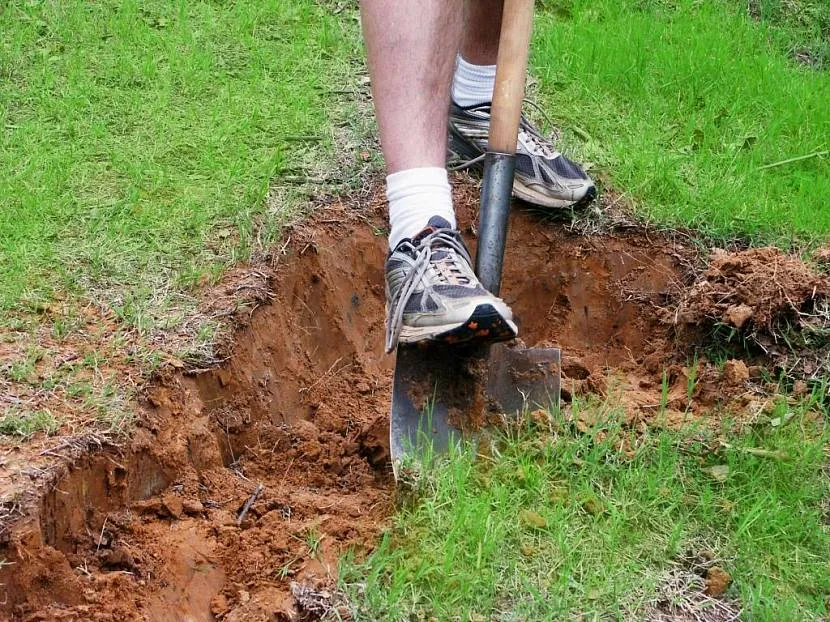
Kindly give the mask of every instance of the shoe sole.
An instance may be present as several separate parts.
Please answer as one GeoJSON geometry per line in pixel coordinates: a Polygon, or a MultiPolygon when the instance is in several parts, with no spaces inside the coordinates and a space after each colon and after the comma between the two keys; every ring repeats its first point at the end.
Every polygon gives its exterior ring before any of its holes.
{"type": "Polygon", "coordinates": [[[518,333],[515,323],[504,318],[494,306],[485,303],[477,306],[467,320],[458,324],[425,328],[416,328],[404,327],[399,338],[399,342],[409,344],[425,341],[433,341],[451,345],[475,341],[488,342],[508,341],[515,338],[518,333]]]}
{"type": "MultiPolygon", "coordinates": [[[[525,182],[521,175],[515,175],[512,195],[519,199],[539,206],[555,208],[578,208],[586,206],[592,202],[597,196],[597,191],[594,185],[589,186],[582,197],[575,199],[559,199],[535,190],[525,182]]],[[[448,149],[451,161],[455,159],[462,161],[474,159],[480,155],[472,150],[463,139],[457,136],[455,132],[450,132],[448,149]]],[[[477,164],[472,167],[482,172],[484,166],[477,164]]]]}
{"type": "Polygon", "coordinates": [[[517,198],[532,204],[544,207],[559,208],[580,208],[588,205],[596,198],[597,194],[596,187],[592,185],[588,187],[584,195],[578,199],[558,199],[536,191],[532,188],[524,184],[521,176],[514,177],[513,196],[517,198]]]}

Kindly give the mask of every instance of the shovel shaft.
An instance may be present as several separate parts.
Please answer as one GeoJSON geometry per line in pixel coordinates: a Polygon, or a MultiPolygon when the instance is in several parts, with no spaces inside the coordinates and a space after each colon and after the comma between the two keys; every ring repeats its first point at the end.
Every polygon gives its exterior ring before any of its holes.
{"type": "Polygon", "coordinates": [[[484,175],[482,189],[478,248],[476,259],[476,273],[483,286],[495,295],[499,294],[507,232],[510,199],[513,185],[515,166],[515,155],[525,82],[534,4],[534,0],[505,0],[503,12],[490,124],[488,150],[485,158],[484,175]]]}
{"type": "Polygon", "coordinates": [[[515,153],[522,103],[524,95],[529,48],[532,27],[534,0],[505,0],[504,5],[497,61],[495,83],[491,111],[488,150],[500,153],[511,154],[515,153]]]}
{"type": "Polygon", "coordinates": [[[484,175],[482,184],[480,224],[478,234],[478,248],[476,258],[476,273],[483,286],[494,295],[499,295],[502,275],[509,211],[509,203],[512,192],[515,166],[515,155],[488,151],[485,157],[484,175]]]}

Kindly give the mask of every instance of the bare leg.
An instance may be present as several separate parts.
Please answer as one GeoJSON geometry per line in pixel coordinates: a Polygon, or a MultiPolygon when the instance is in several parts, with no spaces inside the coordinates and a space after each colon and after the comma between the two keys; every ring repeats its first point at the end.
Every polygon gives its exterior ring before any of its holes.
{"type": "Polygon", "coordinates": [[[449,95],[455,59],[460,40],[461,0],[361,0],[361,14],[381,143],[389,174],[419,167],[445,167],[449,95]]]}
{"type": "Polygon", "coordinates": [[[464,6],[464,31],[461,49],[461,55],[468,62],[477,65],[495,65],[498,51],[503,5],[503,0],[466,0],[464,6]]]}
{"type": "Polygon", "coordinates": [[[432,341],[450,343],[473,339],[503,340],[515,337],[516,329],[509,306],[483,289],[473,271],[456,225],[450,185],[445,164],[452,78],[460,42],[463,0],[361,0],[361,14],[381,144],[387,167],[386,192],[389,205],[389,255],[386,262],[387,320],[386,349],[389,353],[401,343],[432,341]]]}

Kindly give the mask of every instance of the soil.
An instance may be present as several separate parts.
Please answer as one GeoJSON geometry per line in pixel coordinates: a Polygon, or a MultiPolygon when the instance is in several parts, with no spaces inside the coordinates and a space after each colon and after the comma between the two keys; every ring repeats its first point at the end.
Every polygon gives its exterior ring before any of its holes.
{"type": "MultiPolygon", "coordinates": [[[[278,256],[270,293],[237,335],[222,366],[187,371],[171,366],[148,387],[139,409],[139,427],[127,447],[82,453],[6,536],[0,552],[0,581],[5,592],[0,612],[13,620],[58,620],[247,621],[316,619],[343,604],[335,589],[338,555],[351,548],[361,555],[371,549],[395,505],[387,438],[393,356],[385,356],[383,266],[386,254],[383,203],[377,192],[363,206],[337,200],[317,210],[309,221],[292,229],[285,253],[278,256]]],[[[764,405],[763,388],[756,385],[759,361],[735,361],[719,367],[694,353],[705,343],[706,331],[689,330],[721,310],[696,282],[713,280],[693,246],[640,228],[609,235],[580,235],[521,210],[513,210],[506,258],[503,296],[515,311],[523,341],[529,345],[555,345],[563,349],[563,400],[593,396],[620,402],[628,425],[681,425],[689,420],[714,426],[729,411],[736,417],[754,416],[764,405]]],[[[753,309],[743,322],[766,323],[778,313],[770,297],[797,307],[828,291],[823,280],[788,282],[783,275],[792,267],[781,257],[774,288],[756,291],[764,299],[753,306],[753,285],[733,300],[753,309]]],[[[470,185],[459,184],[456,199],[460,227],[474,243],[476,192],[470,185]]],[[[743,272],[731,272],[727,257],[715,257],[718,274],[750,274],[745,266],[769,264],[768,255],[739,255],[743,272]]],[[[722,310],[737,319],[750,312],[722,310]]]]}
{"type": "Polygon", "coordinates": [[[830,285],[827,277],[818,274],[798,259],[774,247],[748,249],[734,254],[718,248],[711,254],[708,267],[694,285],[685,294],[676,311],[676,323],[698,326],[708,319],[721,322],[738,329],[745,329],[750,324],[757,330],[770,332],[783,320],[797,321],[799,314],[811,312],[818,301],[825,299],[830,285]]]}

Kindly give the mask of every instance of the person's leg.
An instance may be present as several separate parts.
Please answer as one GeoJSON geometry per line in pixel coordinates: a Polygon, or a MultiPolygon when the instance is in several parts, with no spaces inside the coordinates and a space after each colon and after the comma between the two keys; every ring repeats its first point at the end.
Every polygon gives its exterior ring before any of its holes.
{"type": "Polygon", "coordinates": [[[400,343],[430,340],[452,343],[474,339],[510,339],[517,333],[509,308],[480,285],[473,272],[468,253],[457,230],[446,169],[447,133],[451,81],[460,39],[462,0],[361,0],[361,13],[381,145],[387,167],[387,194],[390,220],[389,255],[386,266],[388,312],[386,350],[391,351],[400,343]]]}
{"type": "Polygon", "coordinates": [[[462,107],[466,107],[488,103],[492,100],[500,33],[503,0],[466,0],[464,4],[464,28],[461,47],[457,60],[452,89],[452,101],[462,107]]]}
{"type": "MultiPolygon", "coordinates": [[[[451,150],[454,159],[464,166],[481,165],[481,156],[486,149],[492,96],[495,79],[503,0],[466,0],[463,38],[452,87],[452,102],[450,118],[451,150]]],[[[597,195],[593,182],[580,166],[560,153],[552,143],[527,119],[523,118],[517,145],[517,164],[513,195],[529,202],[546,207],[566,207],[591,201],[597,195]]]]}
{"type": "Polygon", "coordinates": [[[454,226],[455,221],[449,184],[445,167],[447,147],[447,126],[450,86],[461,29],[461,0],[362,0],[361,5],[362,23],[381,145],[387,168],[387,195],[389,202],[390,231],[389,242],[391,250],[404,238],[411,238],[424,228],[432,216],[440,216],[454,226]]]}
{"type": "Polygon", "coordinates": [[[462,6],[460,0],[361,0],[361,13],[377,121],[388,173],[392,174],[403,170],[422,167],[444,167],[446,152],[446,127],[450,86],[459,43],[462,6]]]}
{"type": "Polygon", "coordinates": [[[498,51],[503,7],[503,0],[466,0],[464,7],[464,28],[461,47],[461,56],[469,63],[480,66],[495,65],[498,51]]]}

